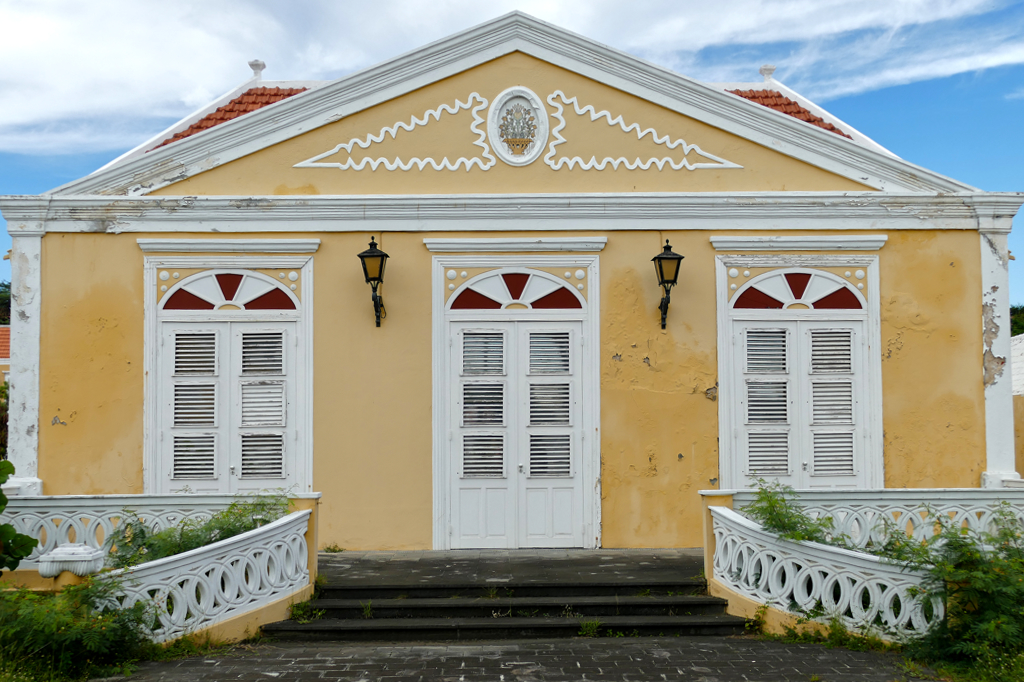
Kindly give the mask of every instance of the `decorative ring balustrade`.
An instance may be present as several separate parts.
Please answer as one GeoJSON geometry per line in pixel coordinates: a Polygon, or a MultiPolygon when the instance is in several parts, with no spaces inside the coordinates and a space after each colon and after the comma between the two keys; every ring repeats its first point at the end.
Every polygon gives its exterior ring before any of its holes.
{"type": "MultiPolygon", "coordinates": [[[[901,529],[909,536],[920,541],[933,537],[936,529],[935,524],[927,521],[929,512],[949,518],[954,524],[980,531],[989,529],[995,507],[1001,500],[1010,502],[1018,518],[1024,522],[1024,490],[950,489],[930,490],[887,489],[864,491],[795,491],[794,501],[812,518],[832,517],[835,531],[848,537],[851,544],[858,548],[884,544],[887,537],[885,520],[892,520],[892,527],[901,529]]],[[[750,491],[734,492],[734,508],[740,510],[754,500],[755,493],[750,491]]]]}
{"type": "Polygon", "coordinates": [[[710,507],[716,543],[713,565],[714,578],[731,589],[751,599],[797,615],[823,614],[822,620],[838,617],[849,629],[877,634],[890,640],[921,636],[943,617],[943,605],[940,599],[926,597],[918,592],[925,574],[887,563],[879,557],[811,542],[795,542],[782,539],[749,519],[725,507],[710,507]]]}
{"type": "Polygon", "coordinates": [[[106,552],[110,549],[106,541],[121,520],[125,509],[133,510],[147,525],[158,531],[188,520],[205,521],[216,512],[227,508],[236,498],[231,495],[176,495],[30,496],[9,498],[8,506],[0,516],[1,521],[12,524],[16,531],[38,539],[40,543],[29,557],[21,562],[19,568],[31,569],[36,567],[39,556],[53,550],[60,544],[83,543],[106,552]]]}
{"type": "Polygon", "coordinates": [[[139,602],[153,602],[155,612],[151,637],[158,642],[168,641],[199,630],[296,593],[309,584],[308,552],[305,536],[311,511],[305,510],[292,513],[263,527],[181,554],[105,574],[118,581],[119,586],[108,608],[128,608],[139,602]]]}

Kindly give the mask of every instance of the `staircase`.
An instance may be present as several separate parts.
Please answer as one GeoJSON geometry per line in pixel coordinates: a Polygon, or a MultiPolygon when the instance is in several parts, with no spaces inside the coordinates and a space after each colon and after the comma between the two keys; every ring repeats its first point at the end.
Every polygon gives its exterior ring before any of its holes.
{"type": "Polygon", "coordinates": [[[658,570],[622,570],[623,563],[610,561],[617,569],[601,571],[599,566],[587,565],[582,570],[570,560],[515,570],[485,562],[462,561],[462,570],[442,572],[414,561],[406,571],[391,565],[376,572],[351,567],[346,571],[322,569],[328,580],[310,606],[320,617],[309,622],[283,621],[266,625],[262,633],[275,639],[308,641],[315,640],[374,641],[481,640],[589,636],[728,635],[744,633],[744,619],[725,614],[726,600],[704,595],[705,583],[696,573],[697,562],[688,562],[678,576],[665,565],[656,566],[658,570]]]}

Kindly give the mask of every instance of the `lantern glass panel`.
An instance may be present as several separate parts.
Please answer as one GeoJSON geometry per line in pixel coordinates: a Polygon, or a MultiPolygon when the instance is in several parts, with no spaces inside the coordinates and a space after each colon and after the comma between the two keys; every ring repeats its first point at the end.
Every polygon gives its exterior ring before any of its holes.
{"type": "Polygon", "coordinates": [[[661,284],[667,284],[674,285],[677,281],[679,269],[680,259],[676,258],[660,258],[658,261],[659,269],[661,270],[660,275],[661,284]]]}
{"type": "Polygon", "coordinates": [[[363,258],[364,273],[366,277],[367,282],[382,280],[385,260],[382,256],[368,256],[363,258]]]}

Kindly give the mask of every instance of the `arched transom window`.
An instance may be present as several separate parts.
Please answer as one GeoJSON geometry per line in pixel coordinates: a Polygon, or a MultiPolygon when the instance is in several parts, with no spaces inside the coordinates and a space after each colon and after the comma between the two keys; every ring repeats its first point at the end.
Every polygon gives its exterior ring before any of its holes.
{"type": "Polygon", "coordinates": [[[864,310],[864,297],[847,282],[835,275],[821,270],[803,269],[786,269],[765,274],[750,281],[733,298],[730,306],[734,309],[803,309],[826,310],[864,310]]]}
{"type": "Polygon", "coordinates": [[[523,269],[505,269],[486,273],[467,282],[460,291],[456,291],[449,300],[448,309],[453,310],[548,309],[582,309],[586,301],[571,285],[546,272],[523,269]]]}
{"type": "Polygon", "coordinates": [[[270,277],[261,273],[247,270],[205,271],[187,278],[170,291],[161,301],[161,310],[297,310],[299,301],[293,293],[270,277]]]}

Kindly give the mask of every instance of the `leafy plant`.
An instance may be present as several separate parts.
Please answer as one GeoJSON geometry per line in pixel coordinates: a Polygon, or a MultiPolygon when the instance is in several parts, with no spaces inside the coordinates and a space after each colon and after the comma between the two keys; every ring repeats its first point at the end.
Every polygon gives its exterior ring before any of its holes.
{"type": "Polygon", "coordinates": [[[214,514],[206,521],[187,520],[175,526],[156,532],[142,521],[134,511],[124,510],[121,522],[108,539],[112,549],[107,558],[108,565],[115,568],[123,568],[174,555],[211,544],[260,527],[281,517],[287,512],[289,502],[286,496],[279,494],[236,499],[228,508],[214,514]]]}
{"type": "Polygon", "coordinates": [[[372,600],[368,600],[365,602],[359,602],[362,609],[362,614],[364,619],[372,619],[373,615],[372,600]]]}
{"type": "Polygon", "coordinates": [[[835,534],[833,520],[829,517],[812,520],[793,499],[795,493],[792,487],[776,482],[769,482],[758,478],[758,488],[753,501],[741,510],[744,514],[759,522],[767,529],[787,539],[797,541],[810,541],[847,547],[844,536],[835,534]]]}
{"type": "MultiPolygon", "coordinates": [[[[0,523],[0,573],[4,570],[15,570],[23,559],[29,556],[34,548],[38,545],[38,540],[29,536],[15,532],[13,525],[0,523]]],[[[0,463],[0,485],[6,482],[15,472],[14,464],[4,459],[0,463]]],[[[8,499],[0,489],[0,513],[4,510],[8,503],[8,499]]]]}
{"type": "Polygon", "coordinates": [[[298,623],[303,624],[315,621],[323,618],[326,612],[322,609],[315,608],[312,600],[292,604],[290,607],[290,618],[298,623]]]}
{"type": "Polygon", "coordinates": [[[341,547],[336,543],[330,543],[332,544],[325,545],[322,550],[327,553],[340,553],[345,551],[345,549],[341,547]]]}
{"type": "Polygon", "coordinates": [[[599,635],[600,628],[602,624],[599,619],[584,619],[580,621],[579,636],[592,638],[600,636],[599,635]]]}

